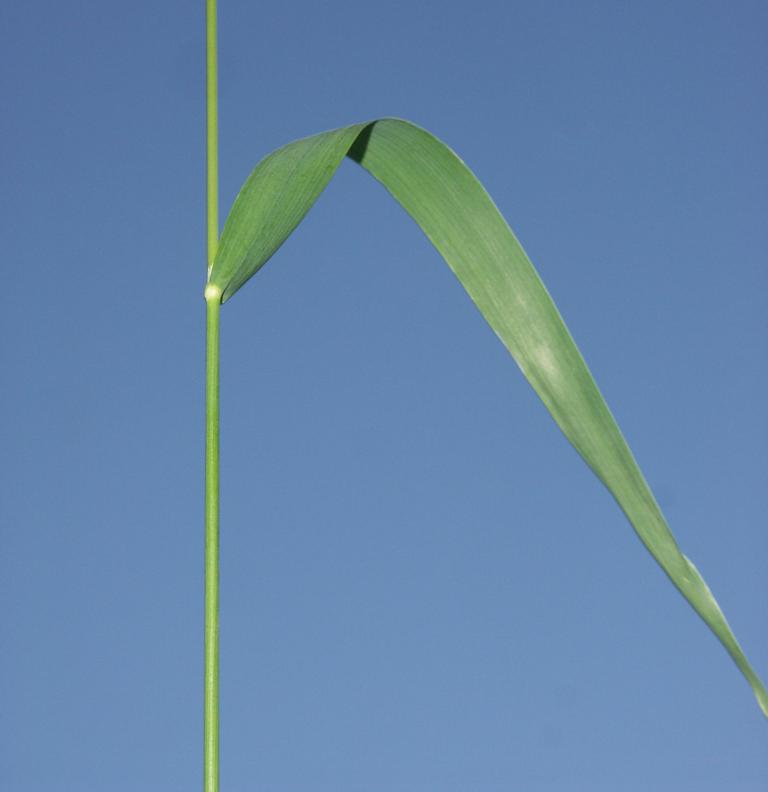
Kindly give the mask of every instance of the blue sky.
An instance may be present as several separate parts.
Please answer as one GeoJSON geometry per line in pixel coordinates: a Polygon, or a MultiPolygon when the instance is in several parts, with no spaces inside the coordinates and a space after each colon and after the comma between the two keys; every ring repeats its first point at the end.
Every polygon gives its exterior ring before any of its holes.
{"type": "MultiPolygon", "coordinates": [[[[293,238],[222,311],[222,790],[393,792],[528,790],[758,792],[768,776],[767,726],[735,666],[642,548],[611,498],[580,461],[437,254],[398,206],[359,168],[347,162],[293,238]]],[[[0,660],[0,779],[13,792],[188,790],[202,785],[203,285],[205,273],[203,3],[8,3],[0,12],[1,205],[4,270],[0,586],[3,620],[0,660]]],[[[409,118],[445,139],[477,173],[527,249],[576,338],[683,547],[707,578],[758,672],[768,676],[766,490],[768,112],[764,98],[768,13],[763,2],[646,3],[242,2],[220,0],[222,209],[261,155],[291,139],[382,114],[409,118]]]]}

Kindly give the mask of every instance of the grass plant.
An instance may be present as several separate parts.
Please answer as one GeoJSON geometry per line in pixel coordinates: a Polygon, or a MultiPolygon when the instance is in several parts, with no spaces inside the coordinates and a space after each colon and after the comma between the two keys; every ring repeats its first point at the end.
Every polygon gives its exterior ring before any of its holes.
{"type": "Polygon", "coordinates": [[[205,792],[218,791],[218,520],[219,506],[218,429],[219,326],[221,307],[253,277],[295,229],[323,191],[346,156],[377,179],[416,222],[443,257],[480,312],[503,343],[568,440],[611,493],[648,551],[722,644],[751,687],[764,714],[768,717],[768,693],[749,663],[708,586],[691,561],[681,551],[651,491],[571,335],[531,262],[482,185],[457,155],[434,135],[405,120],[387,118],[354,124],[294,141],[262,158],[243,185],[219,235],[218,202],[216,0],[207,0],[208,277],[204,293],[207,306],[206,468],[205,747],[204,766],[205,792]]]}

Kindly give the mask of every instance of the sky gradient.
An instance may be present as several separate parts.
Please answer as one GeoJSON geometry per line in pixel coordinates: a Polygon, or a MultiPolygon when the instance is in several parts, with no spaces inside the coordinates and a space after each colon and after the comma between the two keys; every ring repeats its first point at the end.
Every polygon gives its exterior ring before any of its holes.
{"type": "MultiPolygon", "coordinates": [[[[572,790],[590,792],[759,792],[766,789],[768,726],[734,664],[644,550],[612,499],[569,446],[510,358],[418,228],[368,175],[348,161],[290,241],[222,311],[221,792],[476,792],[572,790]]],[[[3,273],[0,510],[0,785],[14,792],[186,792],[202,787],[204,284],[205,272],[204,3],[169,2],[6,4],[0,12],[3,273]]],[[[262,2],[219,0],[221,221],[246,175],[262,155],[293,138],[385,114],[409,118],[444,139],[478,175],[517,234],[563,314],[685,552],[703,572],[758,673],[768,678],[767,478],[768,140],[768,8],[759,2],[642,3],[262,2]]]]}

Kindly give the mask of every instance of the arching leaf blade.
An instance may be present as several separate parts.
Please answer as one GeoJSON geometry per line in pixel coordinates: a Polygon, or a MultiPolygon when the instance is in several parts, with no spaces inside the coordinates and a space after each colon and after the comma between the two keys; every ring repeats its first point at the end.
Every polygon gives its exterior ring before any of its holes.
{"type": "Polygon", "coordinates": [[[446,261],[491,327],[511,354],[565,435],[616,499],[638,535],[672,581],[722,643],[751,686],[763,712],[768,718],[768,694],[747,660],[714,597],[696,568],[681,552],[656,501],[567,328],[528,257],[479,181],[450,148],[425,130],[400,119],[387,119],[326,132],[287,145],[262,159],[243,187],[227,220],[209,282],[222,290],[225,301],[259,270],[309,210],[347,154],[378,179],[415,220],[446,261]]]}
{"type": "Polygon", "coordinates": [[[351,146],[367,124],[358,124],[294,141],[269,154],[259,162],[242,187],[227,218],[209,282],[223,290],[223,302],[230,298],[278,249],[308,212],[330,180],[351,146]]]}

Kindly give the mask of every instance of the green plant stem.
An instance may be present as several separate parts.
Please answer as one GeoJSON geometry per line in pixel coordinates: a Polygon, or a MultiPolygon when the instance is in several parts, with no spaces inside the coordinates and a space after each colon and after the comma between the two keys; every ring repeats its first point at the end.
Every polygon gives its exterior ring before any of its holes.
{"type": "Polygon", "coordinates": [[[219,320],[221,304],[221,292],[213,286],[206,289],[207,316],[206,351],[206,482],[205,505],[205,668],[204,741],[204,792],[218,792],[219,762],[219,542],[219,320]]]}
{"type": "MultiPolygon", "coordinates": [[[[209,284],[205,291],[207,309],[206,352],[206,477],[205,500],[205,661],[204,684],[204,792],[218,792],[219,788],[219,319],[221,303],[221,290],[209,284]]],[[[207,151],[207,260],[209,277],[217,251],[219,235],[218,204],[218,98],[216,0],[206,0],[206,129],[207,151]]]]}
{"type": "Polygon", "coordinates": [[[206,130],[207,152],[207,256],[209,273],[216,255],[219,237],[218,196],[218,78],[217,55],[217,23],[216,0],[206,0],[206,130]]]}

